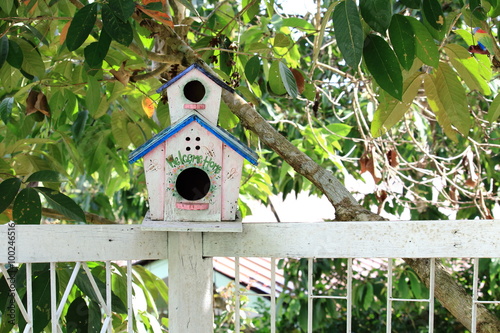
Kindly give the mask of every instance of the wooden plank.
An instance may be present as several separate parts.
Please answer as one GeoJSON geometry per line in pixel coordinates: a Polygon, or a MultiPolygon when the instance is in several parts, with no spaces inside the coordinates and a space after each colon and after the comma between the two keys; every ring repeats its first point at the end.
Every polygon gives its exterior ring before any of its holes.
{"type": "Polygon", "coordinates": [[[225,144],[223,144],[223,166],[222,175],[221,208],[221,219],[227,221],[233,220],[236,218],[236,214],[238,210],[238,198],[243,166],[243,158],[234,150],[225,144]]]}
{"type": "Polygon", "coordinates": [[[15,246],[16,263],[29,262],[49,262],[53,261],[60,262],[149,259],[167,258],[167,233],[146,233],[140,230],[140,225],[16,225],[14,243],[8,245],[7,225],[0,225],[0,262],[8,263],[8,246],[15,246]]]}
{"type": "Polygon", "coordinates": [[[202,233],[194,233],[170,232],[168,238],[168,257],[169,313],[169,332],[176,333],[213,333],[213,267],[211,258],[203,258],[202,253],[202,233]]]}
{"type": "Polygon", "coordinates": [[[421,258],[444,257],[500,257],[500,221],[496,220],[474,221],[408,221],[386,222],[330,222],[308,223],[243,223],[243,233],[226,234],[222,233],[208,233],[203,235],[203,256],[212,257],[240,256],[245,257],[288,257],[359,258],[421,258]]]}
{"type": "MultiPolygon", "coordinates": [[[[333,257],[340,258],[351,257],[355,258],[418,257],[500,257],[500,221],[496,220],[486,221],[435,221],[381,222],[281,223],[251,223],[243,224],[243,233],[212,232],[203,234],[203,256],[282,257],[333,257]]],[[[16,262],[46,262],[55,261],[72,262],[76,261],[150,259],[167,258],[167,232],[156,232],[142,231],[139,225],[15,225],[15,250],[16,262]]],[[[8,263],[8,248],[7,225],[0,225],[0,262],[8,263]]]]}
{"type": "Polygon", "coordinates": [[[165,142],[164,141],[144,156],[144,167],[148,192],[148,200],[150,208],[150,212],[152,220],[164,220],[164,214],[165,188],[166,187],[165,180],[165,142]]]}
{"type": "Polygon", "coordinates": [[[204,221],[188,222],[164,221],[154,221],[145,219],[141,226],[141,230],[146,231],[161,231],[184,232],[214,232],[233,233],[242,232],[242,221],[220,222],[208,222],[204,221]]]}

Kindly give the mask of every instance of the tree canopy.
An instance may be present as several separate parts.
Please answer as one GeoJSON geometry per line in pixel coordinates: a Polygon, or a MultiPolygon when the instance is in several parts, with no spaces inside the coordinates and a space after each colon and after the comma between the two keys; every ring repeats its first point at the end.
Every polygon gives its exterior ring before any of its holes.
{"type": "Polygon", "coordinates": [[[246,199],[255,198],[268,204],[270,195],[305,191],[327,196],[336,209],[334,220],[375,220],[383,217],[421,219],[455,219],[492,218],[498,197],[497,163],[500,151],[497,128],[500,109],[497,78],[500,59],[498,36],[500,4],[497,0],[471,1],[405,0],[318,1],[312,13],[291,14],[276,0],[213,1],[165,0],[8,0],[0,2],[0,207],[2,221],[13,219],[19,223],[39,223],[42,216],[68,221],[95,223],[140,223],[148,207],[142,165],[127,165],[128,154],[169,124],[168,104],[157,88],[196,61],[236,89],[236,94],[224,91],[219,124],[259,151],[262,160],[257,168],[246,164],[240,208],[247,215],[246,199]],[[337,178],[356,185],[347,190],[337,178]]]}

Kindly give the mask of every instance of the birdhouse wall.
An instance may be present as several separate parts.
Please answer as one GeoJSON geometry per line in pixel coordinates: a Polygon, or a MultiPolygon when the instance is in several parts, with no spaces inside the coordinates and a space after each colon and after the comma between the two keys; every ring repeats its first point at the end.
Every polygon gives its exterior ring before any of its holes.
{"type": "Polygon", "coordinates": [[[166,89],[169,103],[171,122],[175,123],[195,110],[213,124],[217,124],[221,100],[222,88],[198,70],[196,69],[189,72],[166,89]]]}
{"type": "Polygon", "coordinates": [[[144,156],[144,165],[148,195],[148,200],[150,208],[150,216],[152,220],[164,220],[165,179],[165,143],[162,143],[144,156]]]}
{"type": "Polygon", "coordinates": [[[221,215],[223,221],[230,221],[235,220],[238,207],[238,200],[243,164],[243,157],[236,152],[231,148],[224,144],[223,147],[223,163],[222,186],[222,210],[221,215]]]}
{"type": "Polygon", "coordinates": [[[165,195],[165,221],[221,221],[222,163],[222,142],[196,122],[193,122],[168,139],[166,147],[166,157],[165,174],[167,185],[165,195]]]}

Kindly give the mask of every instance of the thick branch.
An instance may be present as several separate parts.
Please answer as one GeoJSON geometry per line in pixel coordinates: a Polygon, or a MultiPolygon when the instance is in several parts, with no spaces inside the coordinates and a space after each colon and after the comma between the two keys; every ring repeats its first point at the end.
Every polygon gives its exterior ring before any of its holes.
{"type": "MultiPolygon", "coordinates": [[[[471,330],[472,316],[472,298],[466,291],[446,270],[443,265],[436,260],[435,269],[435,295],[446,309],[456,318],[469,330],[471,330]]],[[[500,332],[500,320],[483,306],[483,304],[478,304],[477,309],[477,332],[492,333],[500,332]]],[[[430,259],[404,259],[419,276],[428,288],[430,285],[430,275],[429,273],[430,259]]]]}
{"type": "MultiPolygon", "coordinates": [[[[365,209],[358,203],[350,193],[332,173],[323,168],[292,144],[268,123],[251,105],[247,103],[238,95],[224,90],[222,98],[230,109],[241,121],[244,126],[257,134],[262,142],[271,148],[299,173],[308,179],[324,193],[335,208],[336,212],[336,220],[351,221],[361,221],[384,220],[384,218],[365,209]]],[[[470,328],[471,318],[471,298],[466,291],[445,269],[442,265],[436,265],[435,295],[440,302],[465,326],[470,328]]],[[[500,321],[483,307],[478,307],[478,323],[477,332],[483,333],[500,332],[500,321]]],[[[178,50],[182,50],[184,54],[176,54],[179,63],[198,63],[215,75],[214,71],[200,59],[194,51],[178,37],[177,41],[178,50]]],[[[407,263],[415,270],[424,283],[429,283],[430,270],[428,259],[406,259],[407,263]]]]}
{"type": "Polygon", "coordinates": [[[304,153],[297,148],[288,140],[280,134],[251,106],[247,103],[238,95],[225,91],[223,93],[223,99],[233,113],[241,120],[243,125],[258,135],[262,142],[271,148],[299,173],[309,180],[323,192],[335,208],[336,212],[336,220],[343,221],[351,221],[384,220],[379,215],[372,213],[361,206],[358,203],[351,194],[333,174],[320,166],[304,153]]]}

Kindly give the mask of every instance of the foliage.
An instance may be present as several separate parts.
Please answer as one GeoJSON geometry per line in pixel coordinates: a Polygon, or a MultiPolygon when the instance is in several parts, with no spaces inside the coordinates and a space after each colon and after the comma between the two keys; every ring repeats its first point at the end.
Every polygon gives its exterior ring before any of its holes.
{"type": "MultiPolygon", "coordinates": [[[[155,89],[162,83],[148,71],[164,60],[163,78],[167,80],[188,64],[182,64],[182,46],[168,45],[161,51],[180,60],[177,64],[156,55],[158,25],[168,27],[185,22],[191,29],[174,28],[205,61],[211,64],[221,77],[258,108],[259,112],[293,143],[323,166],[338,171],[342,176],[359,178],[362,172],[370,173],[376,184],[364,198],[365,205],[398,216],[405,208],[422,213],[432,205],[453,210],[459,218],[489,217],[496,197],[495,159],[497,154],[495,128],[500,109],[495,80],[498,52],[494,20],[500,11],[496,2],[485,2],[472,9],[470,3],[452,2],[442,7],[436,0],[393,2],[366,0],[357,5],[349,0],[322,3],[318,9],[324,18],[319,20],[314,16],[288,15],[279,5],[266,1],[227,2],[223,4],[186,2],[191,17],[187,17],[174,5],[166,15],[161,2],[108,1],[73,4],[63,0],[49,2],[32,0],[29,4],[7,1],[1,7],[0,77],[1,153],[0,171],[5,179],[13,176],[24,177],[41,170],[56,170],[69,180],[60,190],[83,193],[76,199],[83,209],[114,219],[139,220],[146,210],[144,180],[140,166],[127,167],[127,154],[168,124],[168,108],[155,89]],[[480,38],[489,50],[477,52],[478,41],[472,31],[478,25],[486,34],[480,38]],[[151,102],[156,108],[156,115],[151,118],[151,102]]],[[[248,167],[247,185],[241,189],[248,195],[266,202],[269,193],[286,195],[292,191],[315,190],[272,152],[262,148],[259,169],[248,167]],[[252,176],[256,174],[269,174],[270,180],[252,176]]],[[[246,140],[257,141],[244,131],[222,104],[221,125],[246,140]]]]}
{"type": "MultiPolygon", "coordinates": [[[[318,298],[313,301],[313,332],[347,331],[347,302],[345,298],[347,294],[347,259],[315,259],[312,285],[314,295],[339,297],[338,299],[318,298]]],[[[377,261],[372,262],[373,267],[367,268],[355,260],[353,262],[352,305],[352,330],[358,332],[381,332],[386,330],[387,312],[387,262],[377,261]]],[[[279,261],[279,266],[285,270],[285,284],[290,287],[277,297],[276,331],[281,332],[307,332],[308,286],[308,259],[288,259],[279,261]]],[[[392,301],[391,332],[427,332],[429,320],[428,303],[422,302],[392,301]]],[[[429,299],[429,290],[420,282],[416,273],[400,261],[394,261],[393,266],[393,274],[392,297],[402,299],[429,299]]],[[[498,288],[494,284],[498,277],[498,259],[480,259],[478,278],[482,287],[479,291],[481,300],[488,301],[498,299],[500,295],[498,288]]],[[[473,274],[470,261],[461,259],[443,259],[442,263],[454,272],[453,276],[463,284],[472,293],[473,274]]],[[[435,301],[434,327],[439,327],[439,332],[468,332],[457,319],[453,318],[447,310],[435,301]]],[[[270,306],[262,301],[260,306],[256,308],[260,315],[252,320],[256,327],[264,327],[257,332],[269,332],[270,322],[270,306]]],[[[499,310],[491,306],[491,310],[500,315],[499,310]]]]}
{"type": "MultiPolygon", "coordinates": [[[[164,314],[158,312],[159,307],[165,308],[168,300],[167,288],[164,282],[140,266],[133,266],[133,272],[132,285],[134,297],[133,307],[134,311],[133,331],[152,331],[157,332],[166,331],[160,327],[164,324],[164,314]]],[[[85,270],[81,267],[76,276],[75,282],[69,289],[67,299],[62,310],[60,322],[64,328],[64,332],[96,332],[102,327],[101,308],[100,301],[85,270]]],[[[43,332],[50,324],[51,289],[50,284],[50,266],[47,262],[43,264],[32,264],[32,286],[34,303],[34,332],[43,332]]],[[[112,288],[112,325],[117,332],[126,330],[128,318],[127,299],[126,269],[112,262],[111,266],[112,288]]],[[[61,300],[69,285],[75,264],[59,263],[56,270],[56,298],[61,300]]],[[[3,315],[0,325],[0,332],[9,332],[13,327],[6,316],[9,303],[11,298],[10,289],[4,277],[0,275],[0,308],[3,315]]],[[[25,307],[27,306],[27,287],[26,264],[18,266],[12,266],[8,271],[15,284],[16,289],[25,307]]],[[[87,264],[98,289],[101,293],[100,297],[106,301],[106,268],[103,262],[88,262],[87,264]]],[[[19,331],[23,331],[26,323],[17,306],[16,321],[19,331]]]]}
{"type": "MultiPolygon", "coordinates": [[[[62,219],[84,221],[82,210],[116,221],[138,223],[147,211],[147,196],[142,165],[127,165],[127,154],[169,124],[169,111],[164,97],[155,90],[188,66],[187,50],[191,48],[209,65],[287,139],[321,165],[339,175],[365,207],[393,218],[444,219],[450,216],[460,219],[493,218],[499,183],[497,166],[500,153],[497,128],[500,111],[497,76],[499,64],[498,29],[499,1],[377,0],[321,0],[313,13],[290,14],[275,0],[186,1],[164,1],[100,0],[8,0],[0,2],[0,188],[1,221],[39,223],[45,202],[66,216],[62,219]],[[43,188],[33,182],[44,182],[43,188]]],[[[244,201],[251,198],[267,202],[270,195],[306,191],[321,194],[273,151],[259,145],[259,139],[246,131],[225,104],[221,105],[220,125],[260,152],[260,166],[245,165],[241,211],[249,213],[244,201]]],[[[344,316],[326,301],[331,316],[344,316]]],[[[366,294],[370,287],[358,287],[366,294]]],[[[300,309],[300,300],[292,305],[300,309]]]]}
{"type": "Polygon", "coordinates": [[[256,311],[249,306],[249,302],[248,289],[238,286],[240,295],[239,298],[239,307],[237,307],[234,281],[231,281],[225,286],[219,288],[214,295],[215,299],[215,311],[216,313],[214,323],[214,333],[228,333],[235,332],[235,317],[236,311],[239,311],[240,319],[240,332],[252,332],[263,327],[263,326],[254,325],[253,321],[249,314],[256,313],[256,311]]]}

